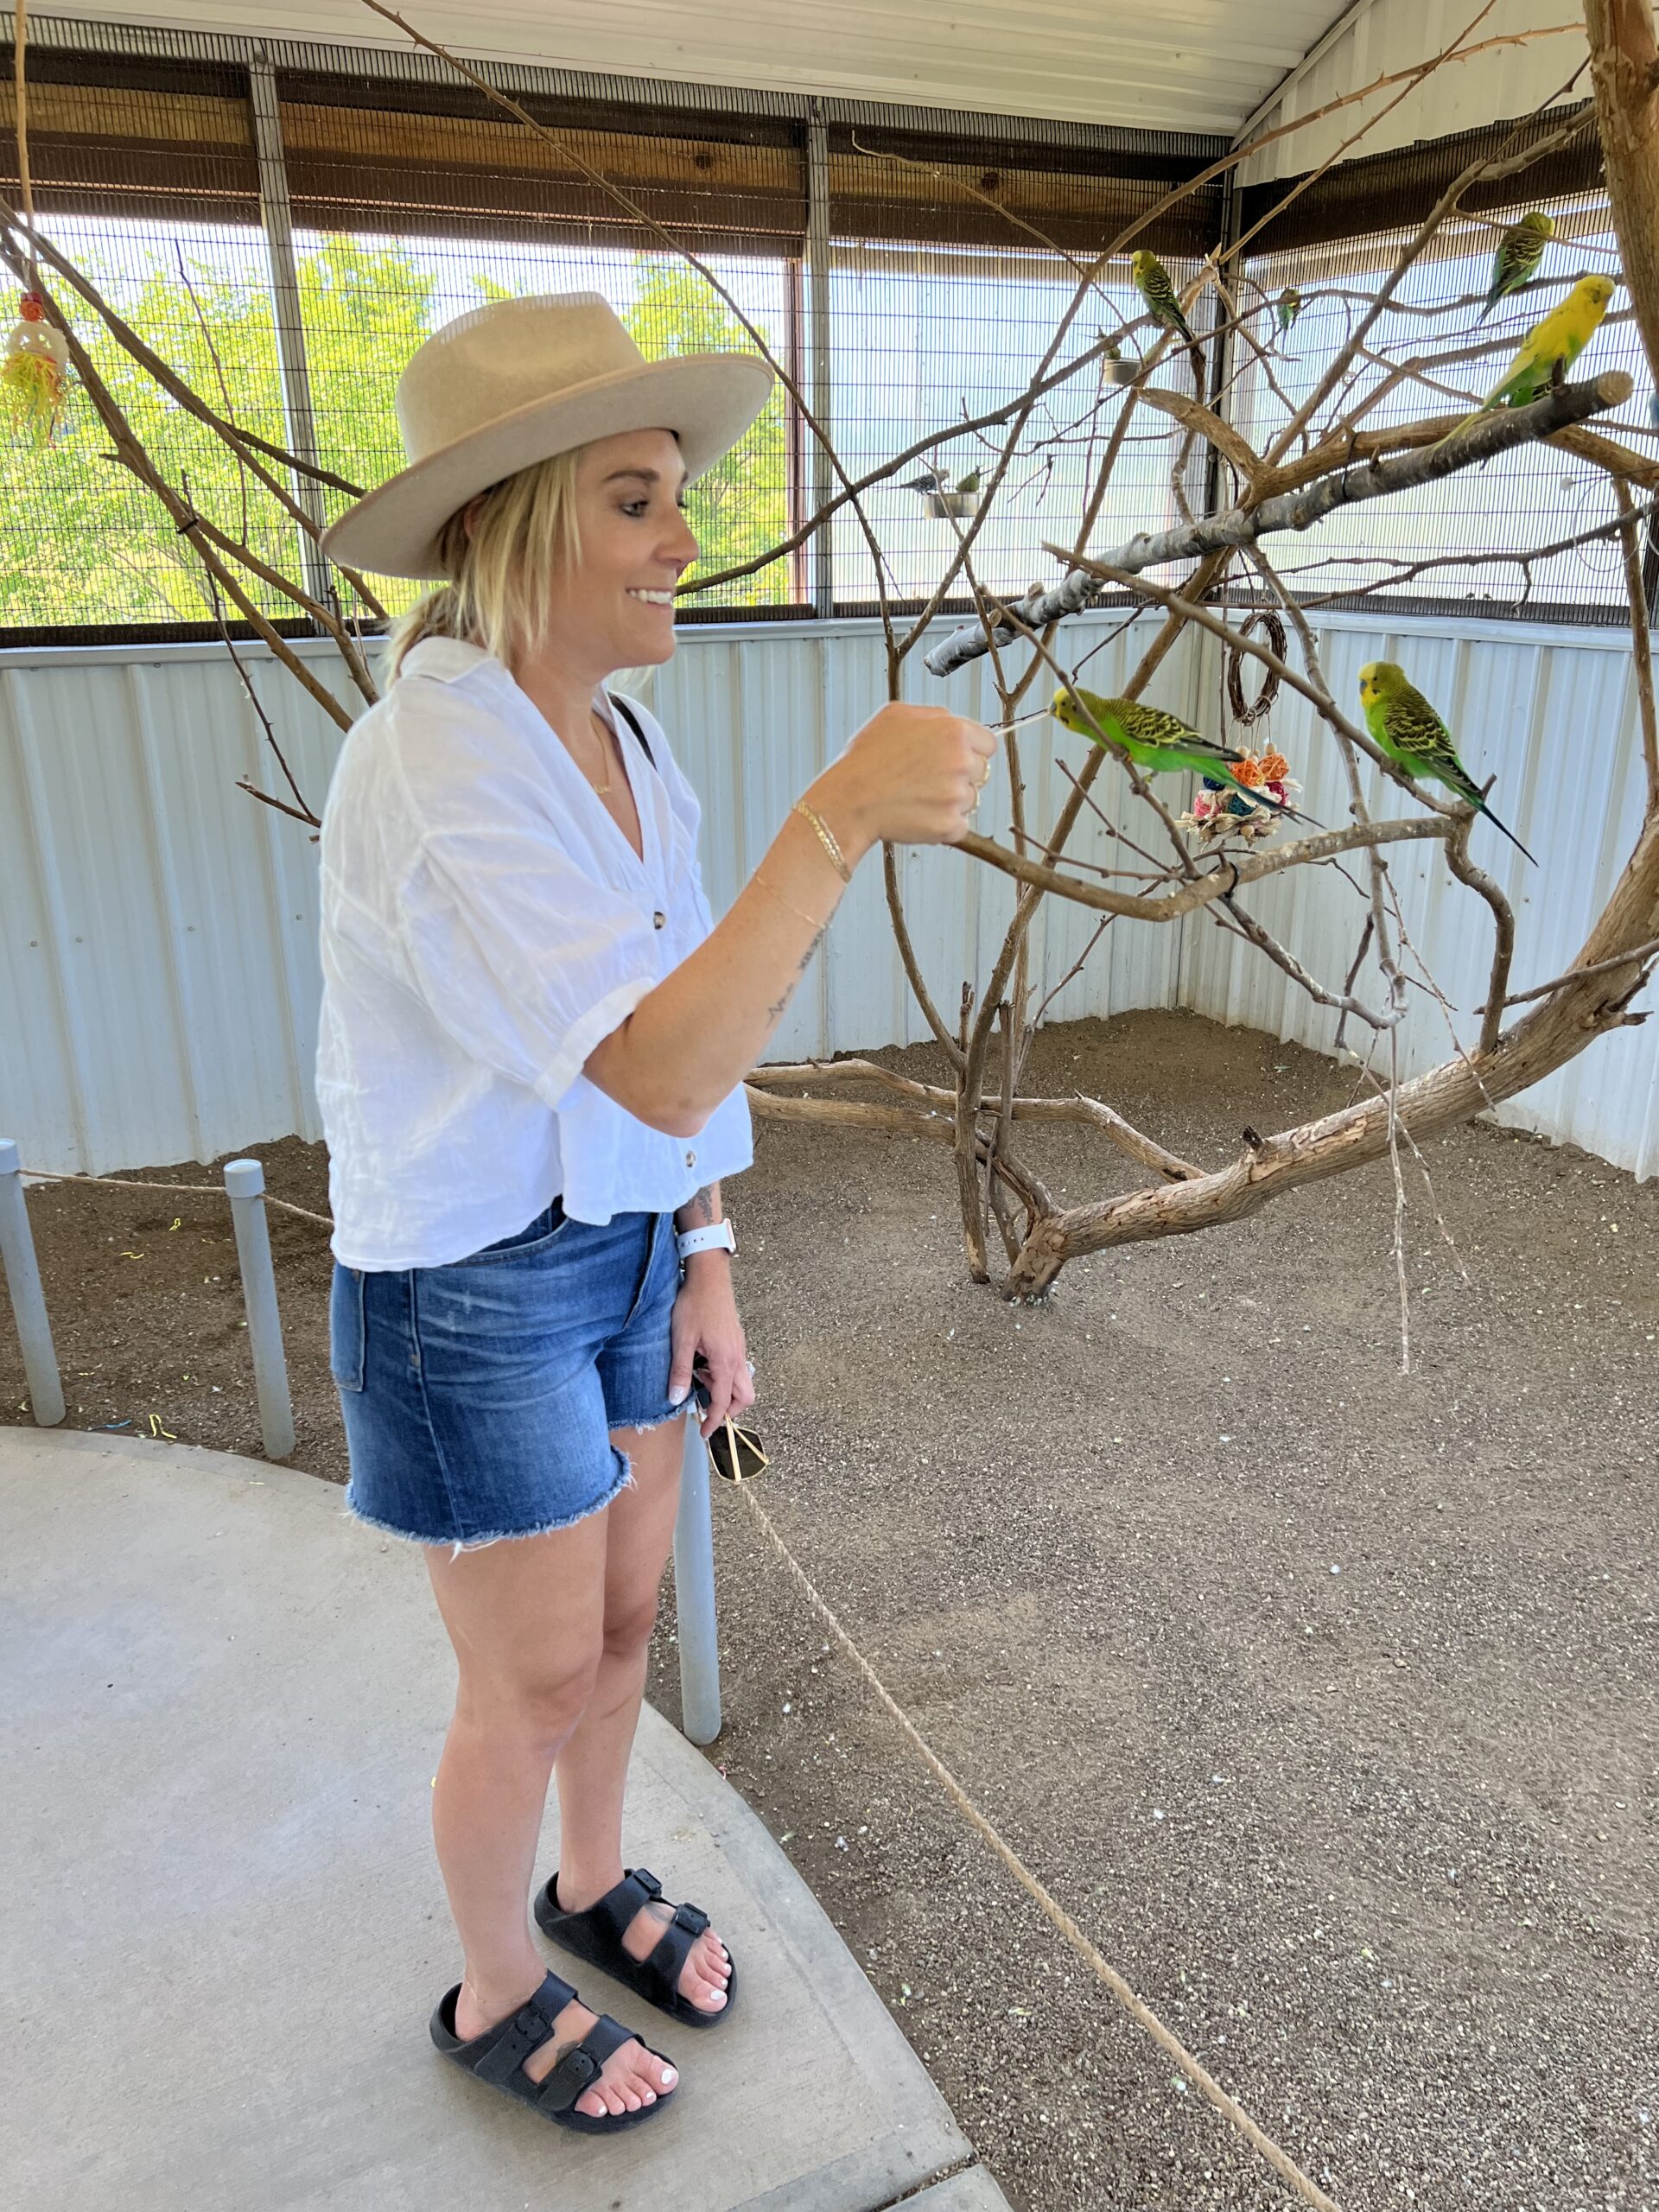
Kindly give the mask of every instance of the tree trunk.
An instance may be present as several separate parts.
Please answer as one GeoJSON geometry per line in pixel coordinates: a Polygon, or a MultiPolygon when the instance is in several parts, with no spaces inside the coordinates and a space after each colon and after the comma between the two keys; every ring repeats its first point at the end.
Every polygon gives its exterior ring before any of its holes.
{"type": "Polygon", "coordinates": [[[1623,256],[1624,277],[1655,381],[1659,384],[1659,49],[1649,0],[1586,0],[1585,15],[1610,205],[1623,256]]]}
{"type": "MultiPolygon", "coordinates": [[[[1491,1050],[1452,1060],[1399,1088],[1398,1120],[1416,1136],[1471,1118],[1484,1106],[1529,1088],[1586,1047],[1599,1033],[1634,1019],[1624,1010],[1645,972],[1637,951],[1659,933],[1659,819],[1649,816],[1630,861],[1574,964],[1585,968],[1629,950],[1630,962],[1569,984],[1517,1025],[1491,1050]]],[[[1267,1139],[1227,1168],[1197,1180],[1152,1187],[1048,1217],[1034,1230],[1008,1278],[1009,1297],[1033,1297],[1046,1291],[1067,1260],[1106,1247],[1196,1231],[1244,1217],[1289,1189],[1357,1167],[1387,1151],[1389,1122],[1388,1099],[1378,1097],[1267,1139]]]]}

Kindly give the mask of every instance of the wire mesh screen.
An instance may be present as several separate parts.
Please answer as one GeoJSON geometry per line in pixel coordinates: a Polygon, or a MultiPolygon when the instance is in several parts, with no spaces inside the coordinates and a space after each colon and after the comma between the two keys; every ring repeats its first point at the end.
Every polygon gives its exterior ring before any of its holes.
{"type": "MultiPolygon", "coordinates": [[[[1306,536],[1275,540],[1274,560],[1301,595],[1441,607],[1470,614],[1577,620],[1624,617],[1627,604],[1618,538],[1586,537],[1617,513],[1611,479],[1558,444],[1532,443],[1421,489],[1333,513],[1306,536]]],[[[1448,223],[1409,270],[1310,429],[1355,415],[1363,429],[1475,408],[1500,381],[1525,334],[1584,273],[1618,274],[1618,253],[1603,196],[1535,201],[1556,226],[1535,278],[1481,317],[1497,241],[1522,207],[1448,223]]],[[[1258,450],[1266,450],[1314,391],[1351,339],[1414,232],[1404,230],[1252,258],[1244,305],[1256,308],[1228,410],[1258,450]],[[1303,305],[1290,332],[1278,334],[1271,306],[1287,284],[1299,290],[1303,305]]],[[[1646,451],[1656,442],[1646,361],[1633,321],[1616,303],[1572,373],[1576,378],[1615,368],[1630,372],[1639,388],[1627,405],[1595,424],[1646,451]]]]}
{"type": "MultiPolygon", "coordinates": [[[[1054,571],[1046,541],[1110,547],[1227,495],[1201,442],[1153,398],[1124,415],[1124,388],[1156,340],[1123,257],[1100,258],[1132,220],[1182,287],[1223,230],[1218,185],[1162,203],[1216,151],[1201,139],[1005,123],[969,137],[964,122],[841,107],[820,141],[804,112],[714,95],[695,109],[627,86],[604,102],[543,73],[519,73],[518,116],[435,60],[283,51],[289,67],[231,44],[157,36],[158,54],[30,51],[30,138],[44,276],[162,478],[210,531],[254,556],[238,607],[128,467],[78,385],[48,448],[0,429],[0,633],[8,638],[240,630],[251,611],[292,624],[296,609],[257,569],[311,580],[283,465],[228,452],[200,410],[314,458],[351,486],[376,484],[404,461],[392,404],[397,375],[423,339],[454,315],[496,297],[588,290],[607,298],[647,355],[763,345],[822,411],[849,479],[905,461],[812,538],[814,502],[836,486],[782,383],[756,426],[689,494],[702,555],[681,607],[687,620],[848,612],[1018,594],[1054,571]],[[114,340],[75,270],[160,365],[149,374],[114,340]]],[[[1617,544],[1584,536],[1612,514],[1609,480],[1548,444],[1344,515],[1274,549],[1302,593],[1477,612],[1618,620],[1624,603],[1617,544]]],[[[1270,446],[1336,359],[1410,232],[1365,223],[1409,225],[1471,148],[1461,140],[1344,165],[1305,193],[1273,186],[1243,302],[1255,310],[1220,403],[1260,448],[1270,446]],[[1290,283],[1305,300],[1292,332],[1273,335],[1271,302],[1290,283]]],[[[1576,140],[1529,176],[1558,226],[1537,279],[1478,323],[1491,253],[1508,212],[1482,197],[1419,258],[1320,413],[1378,425],[1477,404],[1521,334],[1580,269],[1617,267],[1592,155],[1576,140]]],[[[1615,313],[1578,371],[1630,367],[1641,388],[1616,429],[1640,448],[1658,437],[1634,331],[1615,313]]],[[[0,49],[0,194],[18,194],[8,49],[0,49]]],[[[1150,379],[1164,393],[1195,391],[1187,355],[1173,346],[1150,379]]],[[[388,582],[381,596],[396,612],[415,588],[388,582]]],[[[331,517],[349,493],[305,493],[331,517]]]]}
{"type": "MultiPolygon", "coordinates": [[[[899,453],[914,460],[867,497],[868,531],[844,508],[833,526],[837,601],[862,607],[878,598],[878,562],[891,601],[912,606],[938,589],[967,538],[972,542],[950,597],[961,602],[976,586],[999,597],[1017,596],[1054,569],[1043,542],[1075,539],[1111,439],[1123,391],[1097,353],[1102,336],[1116,340],[1127,364],[1153,336],[1124,256],[1095,267],[1118,232],[1153,208],[1168,188],[1160,165],[1124,158],[1111,168],[1080,158],[1065,168],[1035,167],[1030,150],[988,146],[986,162],[944,161],[937,144],[852,130],[831,137],[830,321],[834,437],[848,473],[855,479],[899,453]],[[1036,379],[1050,386],[1027,407],[1014,406],[1036,379]],[[1007,454],[1008,461],[988,508],[979,508],[1007,454]]],[[[1097,534],[1160,527],[1174,518],[1173,424],[1148,409],[1125,437],[1098,509],[1097,534]]],[[[1219,207],[1200,191],[1154,234],[1179,284],[1219,207]]],[[[1195,463],[1187,492],[1202,482],[1195,463]]]]}
{"type": "MultiPolygon", "coordinates": [[[[245,84],[231,70],[152,68],[119,84],[77,81],[74,64],[47,54],[30,70],[31,149],[41,240],[65,253],[144,341],[211,405],[272,441],[284,437],[284,417],[245,84]]],[[[42,452],[19,434],[0,439],[0,626],[71,628],[213,623],[212,586],[162,506],[119,461],[84,391],[74,387],[52,443],[42,452]]],[[[54,269],[48,253],[41,271],[156,466],[180,495],[269,562],[293,567],[294,529],[276,499],[111,337],[104,321],[54,269]]],[[[15,205],[18,190],[10,67],[0,96],[0,190],[15,205]]],[[[254,581],[248,588],[253,603],[275,609],[280,596],[254,581]]]]}
{"type": "MultiPolygon", "coordinates": [[[[517,121],[479,94],[341,79],[283,78],[280,110],[319,450],[325,465],[359,485],[377,483],[404,461],[392,404],[397,375],[423,338],[451,317],[494,298],[588,291],[605,296],[648,357],[709,350],[755,351],[755,334],[785,365],[798,354],[798,265],[805,220],[798,150],[782,127],[743,126],[735,135],[601,122],[564,105],[517,121]]],[[[687,512],[702,550],[690,582],[745,565],[785,538],[799,504],[790,402],[779,383],[764,414],[734,449],[687,491],[687,512]]],[[[800,565],[785,558],[696,595],[696,609],[779,609],[800,599],[800,565]]],[[[412,588],[388,582],[384,597],[395,609],[412,588]]]]}

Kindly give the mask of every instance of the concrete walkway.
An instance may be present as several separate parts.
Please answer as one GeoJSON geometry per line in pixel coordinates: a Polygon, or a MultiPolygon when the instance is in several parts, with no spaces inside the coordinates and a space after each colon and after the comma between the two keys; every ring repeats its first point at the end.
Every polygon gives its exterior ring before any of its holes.
{"type": "MultiPolygon", "coordinates": [[[[398,2212],[401,2207],[560,2208],[560,2212],[876,2212],[902,2196],[915,2212],[1007,2212],[938,2094],[825,1916],[759,1821],[699,1752],[648,1711],[636,1751],[627,1853],[711,1911],[741,1967],[740,2010],[718,2034],[688,2032],[588,1970],[582,1993],[643,2030],[683,2068],[683,2087],[662,2120],[608,2144],[571,2135],[467,2082],[430,2048],[425,2018],[459,1966],[429,1838],[429,1788],[448,1714],[454,1672],[417,1555],[347,1521],[336,1487],[267,1464],[156,1442],[0,1427],[0,1865],[5,1981],[12,2015],[0,2148],[9,2199],[48,2211],[111,2203],[127,2212],[398,2212]]],[[[540,1866],[557,1863],[551,1810],[540,1866]]]]}

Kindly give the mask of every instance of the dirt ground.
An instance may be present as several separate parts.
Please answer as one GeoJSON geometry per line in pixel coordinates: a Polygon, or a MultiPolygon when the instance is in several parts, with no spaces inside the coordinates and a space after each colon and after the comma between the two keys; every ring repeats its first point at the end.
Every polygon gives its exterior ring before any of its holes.
{"type": "MultiPolygon", "coordinates": [[[[760,1495],[787,1541],[938,1753],[1121,1972],[1348,2211],[1413,2203],[1511,2212],[1648,2212],[1659,2203],[1659,1703],[1655,1379],[1659,1371],[1659,1194],[1588,1156],[1475,1128],[1425,1148],[1464,1281],[1414,1165],[1407,1170],[1414,1373],[1402,1379],[1387,1165],[1298,1193],[1242,1226],[1074,1263],[1048,1310],[1015,1310],[963,1281],[947,1156],[930,1146],[763,1125],[756,1168],[727,1193],[745,1242],[740,1277],[772,1467],[760,1495]]],[[[1020,2212],[1243,2212],[1291,2201],[1114,2005],[949,1805],[824,1637],[734,1494],[716,1486],[727,1728],[714,1753],[816,1889],[1020,2212]]],[[[257,1454],[259,1446],[225,1205],[55,1185],[29,1198],[73,1421],[257,1454]]],[[[1245,1122],[1267,1130],[1344,1102],[1351,1081],[1327,1061],[1179,1014],[1057,1027],[1039,1040],[1033,1088],[1084,1087],[1201,1162],[1231,1157],[1245,1122]]],[[[327,1366],[323,1233],[271,1217],[303,1468],[343,1478],[344,1446],[327,1366]]],[[[1133,1172],[1096,1137],[1039,1132],[1027,1147],[1039,1170],[1072,1197],[1127,1186],[1133,1172]]],[[[273,1192],[325,1206],[321,1152],[293,1141],[261,1148],[273,1192]]],[[[677,1715],[671,1606],[658,1637],[652,1694],[677,1715]]],[[[26,1419],[16,1344],[0,1330],[3,1418],[26,1419]]]]}

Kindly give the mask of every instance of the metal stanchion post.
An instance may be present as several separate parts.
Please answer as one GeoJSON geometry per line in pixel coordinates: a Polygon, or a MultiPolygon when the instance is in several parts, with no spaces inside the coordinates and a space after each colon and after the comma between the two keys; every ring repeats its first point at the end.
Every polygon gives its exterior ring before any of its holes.
{"type": "Polygon", "coordinates": [[[697,1745],[711,1744],[721,1732],[721,1713],[715,1588],[709,1461],[695,1410],[684,1421],[684,1457],[674,1541],[675,1586],[679,1645],[683,1732],[697,1745]]]}
{"type": "Polygon", "coordinates": [[[62,1421],[66,1410],[22,1187],[18,1149],[14,1141],[0,1139],[0,1272],[3,1272],[19,1337],[32,1412],[36,1424],[45,1427],[62,1421]]]}
{"type": "Polygon", "coordinates": [[[279,1461],[291,1454],[296,1439],[264,1199],[263,1166],[257,1160],[245,1159],[228,1162],[224,1170],[225,1186],[231,1203],[255,1377],[264,1448],[266,1458],[279,1461]]]}

